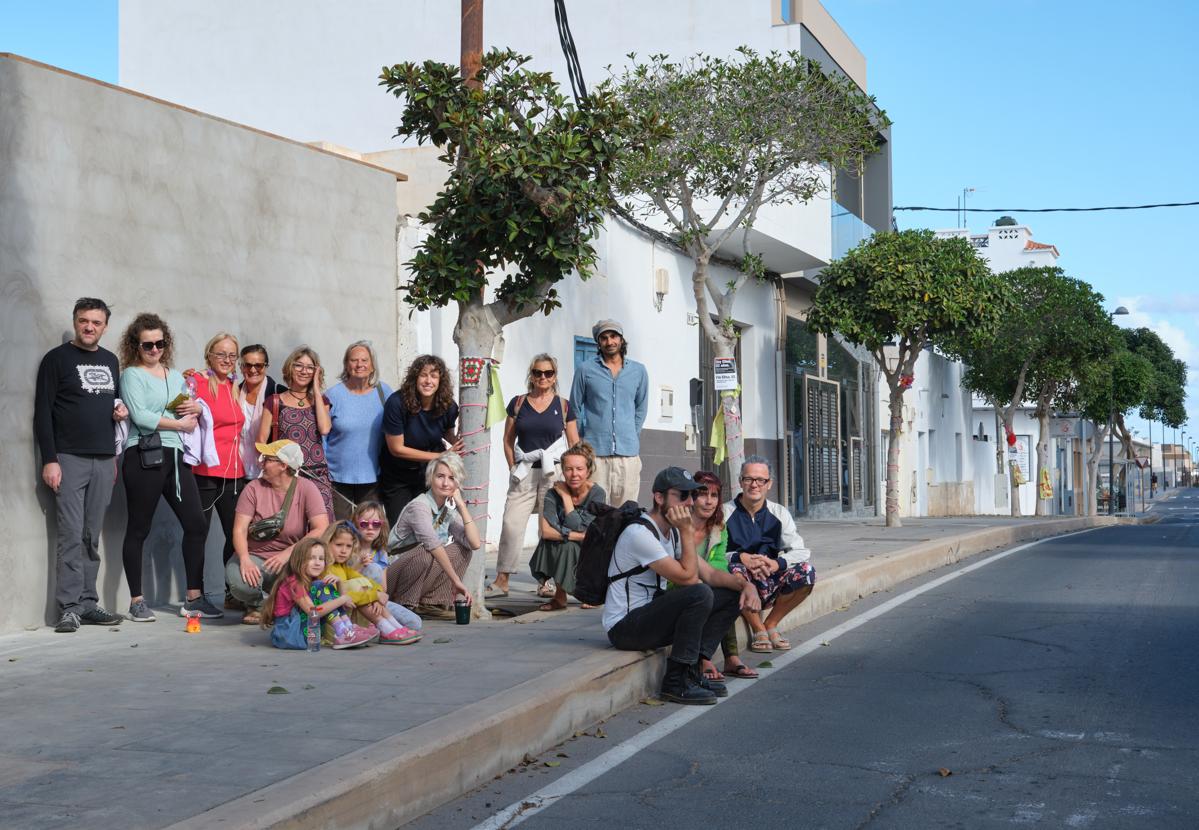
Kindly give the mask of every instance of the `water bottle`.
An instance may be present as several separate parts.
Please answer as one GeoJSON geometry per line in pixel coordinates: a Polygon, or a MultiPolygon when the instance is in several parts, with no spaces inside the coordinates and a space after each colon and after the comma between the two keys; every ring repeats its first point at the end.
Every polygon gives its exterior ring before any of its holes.
{"type": "Polygon", "coordinates": [[[314,612],[308,616],[307,629],[307,647],[309,652],[319,652],[320,648],[321,634],[321,626],[320,617],[314,612]]]}

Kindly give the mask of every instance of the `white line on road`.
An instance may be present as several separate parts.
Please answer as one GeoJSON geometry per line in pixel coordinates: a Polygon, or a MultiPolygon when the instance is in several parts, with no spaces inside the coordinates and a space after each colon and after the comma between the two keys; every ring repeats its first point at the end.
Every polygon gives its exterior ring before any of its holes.
{"type": "MultiPolygon", "coordinates": [[[[501,810],[471,830],[509,830],[608,772],[640,751],[719,706],[691,706],[682,709],[515,803],[501,810]]],[[[891,599],[804,642],[790,651],[771,659],[775,670],[781,669],[827,644],[927,592],[935,589],[959,577],[1046,541],[1055,541],[1097,529],[1092,528],[1035,541],[1009,549],[940,577],[891,599]]],[[[741,683],[729,685],[729,699],[756,684],[741,683]]],[[[769,679],[764,676],[759,682],[769,679]]]]}

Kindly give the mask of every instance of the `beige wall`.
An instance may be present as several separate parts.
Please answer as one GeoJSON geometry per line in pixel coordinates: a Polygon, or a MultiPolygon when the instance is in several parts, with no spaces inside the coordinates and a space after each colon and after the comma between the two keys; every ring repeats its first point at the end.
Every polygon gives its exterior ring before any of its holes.
{"type": "MultiPolygon", "coordinates": [[[[53,614],[53,496],[40,482],[40,465],[31,430],[34,378],[43,353],[70,336],[70,310],[77,296],[104,297],[115,311],[103,345],[112,348],[131,317],[142,309],[160,313],[175,329],[180,366],[199,365],[204,342],[220,328],[268,346],[275,377],[288,350],[303,342],[313,345],[335,378],[345,344],[363,337],[377,344],[383,378],[394,385],[396,373],[396,174],[11,56],[0,56],[0,340],[3,350],[1,423],[9,440],[0,459],[0,503],[10,525],[0,559],[9,587],[0,609],[0,633],[46,622],[53,614]]],[[[179,534],[166,506],[162,506],[146,549],[145,585],[151,602],[177,601],[182,594],[179,534]]],[[[102,542],[101,600],[119,611],[127,599],[119,556],[124,522],[123,492],[118,482],[102,542]]],[[[218,528],[210,536],[206,589],[222,593],[218,528]]]]}

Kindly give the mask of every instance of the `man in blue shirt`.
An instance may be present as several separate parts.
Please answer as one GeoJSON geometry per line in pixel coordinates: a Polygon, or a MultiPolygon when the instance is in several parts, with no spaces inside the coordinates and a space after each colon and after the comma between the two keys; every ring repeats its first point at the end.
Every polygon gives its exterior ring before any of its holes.
{"type": "Polygon", "coordinates": [[[590,443],[596,453],[596,472],[593,480],[608,494],[610,504],[619,505],[627,501],[638,501],[641,467],[639,435],[647,415],[648,375],[643,364],[627,359],[627,345],[619,321],[604,319],[593,326],[593,335],[599,347],[599,353],[593,361],[585,361],[577,367],[569,401],[575,411],[580,437],[590,443]]]}

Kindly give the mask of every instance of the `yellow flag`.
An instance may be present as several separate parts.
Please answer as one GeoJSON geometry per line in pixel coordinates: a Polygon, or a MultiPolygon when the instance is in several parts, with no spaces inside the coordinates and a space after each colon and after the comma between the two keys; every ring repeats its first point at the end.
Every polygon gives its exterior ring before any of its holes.
{"type": "Polygon", "coordinates": [[[1039,490],[1039,499],[1051,499],[1053,496],[1053,489],[1050,476],[1048,469],[1043,467],[1040,472],[1038,491],[1039,490]]]}
{"type": "Polygon", "coordinates": [[[726,443],[725,428],[723,412],[723,407],[717,407],[716,413],[711,426],[709,446],[715,450],[713,465],[717,467],[726,459],[726,443]]]}
{"type": "Polygon", "coordinates": [[[504,420],[507,416],[500,384],[498,369],[498,364],[491,362],[489,372],[490,388],[485,419],[485,428],[489,429],[495,424],[504,420]]]}

